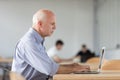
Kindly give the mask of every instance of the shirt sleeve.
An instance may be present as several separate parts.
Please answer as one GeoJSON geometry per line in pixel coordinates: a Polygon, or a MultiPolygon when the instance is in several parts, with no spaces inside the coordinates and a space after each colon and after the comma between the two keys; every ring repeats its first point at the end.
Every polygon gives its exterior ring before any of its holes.
{"type": "Polygon", "coordinates": [[[54,75],[56,72],[58,68],[58,64],[54,63],[56,62],[51,61],[49,57],[48,58],[47,54],[44,49],[43,45],[39,44],[39,45],[35,43],[28,42],[24,44],[24,51],[25,61],[33,67],[40,72],[47,74],[45,75],[50,75],[51,72],[54,72],[52,74],[54,75]]]}
{"type": "Polygon", "coordinates": [[[54,47],[50,48],[47,52],[48,56],[51,58],[53,58],[56,54],[57,56],[58,50],[57,52],[56,47],[54,47]]]}
{"type": "Polygon", "coordinates": [[[79,51],[76,56],[81,56],[81,54],[82,56],[81,51],[79,51]]]}
{"type": "Polygon", "coordinates": [[[56,72],[58,71],[58,68],[59,68],[59,64],[57,64],[56,62],[53,61],[53,59],[52,60],[54,63],[53,63],[52,72],[50,74],[52,76],[56,74],[56,72]],[[54,64],[55,63],[55,64],[54,64]]]}

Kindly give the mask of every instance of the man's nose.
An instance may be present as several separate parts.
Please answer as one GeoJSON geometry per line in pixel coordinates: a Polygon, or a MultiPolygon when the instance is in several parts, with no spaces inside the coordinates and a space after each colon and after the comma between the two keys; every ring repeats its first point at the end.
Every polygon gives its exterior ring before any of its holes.
{"type": "Polygon", "coordinates": [[[56,28],[56,26],[53,26],[54,31],[56,28]]]}

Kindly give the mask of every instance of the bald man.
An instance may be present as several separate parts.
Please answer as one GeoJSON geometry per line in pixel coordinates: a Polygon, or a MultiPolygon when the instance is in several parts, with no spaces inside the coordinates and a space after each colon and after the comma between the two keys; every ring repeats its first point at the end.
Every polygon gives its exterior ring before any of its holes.
{"type": "Polygon", "coordinates": [[[52,76],[57,73],[70,73],[78,71],[85,71],[89,70],[89,66],[81,66],[77,64],[61,65],[59,65],[51,59],[49,58],[47,54],[43,42],[44,44],[44,38],[51,35],[54,31],[56,28],[55,16],[53,12],[49,10],[44,10],[42,9],[35,13],[33,17],[33,24],[32,28],[30,28],[28,32],[20,39],[16,46],[15,54],[14,57],[12,67],[12,71],[19,73],[25,77],[26,79],[27,80],[48,80],[50,76],[52,76]]]}

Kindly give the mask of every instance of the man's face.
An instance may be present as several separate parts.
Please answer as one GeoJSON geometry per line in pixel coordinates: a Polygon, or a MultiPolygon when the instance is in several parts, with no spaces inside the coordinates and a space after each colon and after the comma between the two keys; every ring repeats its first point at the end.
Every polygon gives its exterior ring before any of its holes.
{"type": "Polygon", "coordinates": [[[57,50],[61,50],[63,46],[64,45],[59,45],[61,44],[57,45],[56,46],[57,50]]]}
{"type": "Polygon", "coordinates": [[[45,21],[44,20],[42,27],[43,25],[43,30],[44,36],[49,36],[53,33],[56,28],[55,16],[49,16],[51,17],[47,17],[45,21]]]}
{"type": "Polygon", "coordinates": [[[82,48],[82,51],[85,52],[87,51],[87,48],[82,48]]]}

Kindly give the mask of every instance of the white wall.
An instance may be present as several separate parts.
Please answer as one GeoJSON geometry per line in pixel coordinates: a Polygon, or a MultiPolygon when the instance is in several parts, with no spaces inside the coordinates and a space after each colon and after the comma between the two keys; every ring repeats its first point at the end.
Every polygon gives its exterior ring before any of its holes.
{"type": "Polygon", "coordinates": [[[93,28],[94,28],[93,23],[94,16],[93,13],[94,13],[93,11],[94,7],[93,9],[94,5],[93,7],[93,1],[91,0],[83,0],[75,3],[77,4],[75,9],[76,9],[74,26],[75,26],[74,31],[74,36],[73,36],[75,44],[74,42],[73,46],[74,44],[74,52],[79,50],[81,47],[81,45],[85,43],[88,47],[90,49],[93,51],[94,49],[93,43],[94,45],[93,40],[94,36],[93,33],[94,35],[93,28]]]}
{"type": "Polygon", "coordinates": [[[120,43],[120,30],[119,32],[120,28],[120,0],[99,0],[98,3],[98,28],[99,32],[98,33],[99,39],[98,44],[99,42],[99,47],[106,46],[108,50],[109,49],[114,49],[118,43],[119,45],[120,43]]]}
{"type": "Polygon", "coordinates": [[[98,50],[103,46],[106,46],[106,50],[107,48],[105,56],[106,59],[117,59],[119,58],[120,60],[120,51],[119,49],[115,49],[117,44],[120,44],[120,30],[119,32],[120,28],[120,0],[97,0],[97,17],[96,15],[97,21],[96,20],[97,24],[96,28],[97,32],[98,33],[96,33],[98,37],[97,36],[96,43],[94,43],[99,45],[95,46],[99,49],[98,50]]]}
{"type": "Polygon", "coordinates": [[[106,50],[105,55],[105,57],[104,58],[108,60],[116,59],[120,59],[120,49],[112,49],[110,50],[106,50]]]}
{"type": "Polygon", "coordinates": [[[30,0],[23,1],[17,0],[5,0],[7,1],[1,0],[0,3],[0,38],[1,36],[0,43],[0,55],[5,57],[12,56],[14,53],[14,48],[17,41],[22,37],[32,24],[32,16],[38,9],[45,8],[52,10],[56,14],[57,18],[57,28],[55,32],[51,37],[47,38],[46,39],[45,46],[46,44],[46,49],[47,49],[54,45],[54,44],[57,39],[61,39],[63,40],[65,44],[63,52],[61,55],[61,57],[70,57],[74,55],[80,47],[81,44],[85,43],[87,44],[89,48],[93,50],[93,0],[53,0],[55,1],[47,0],[38,0],[40,1],[30,0]]]}

